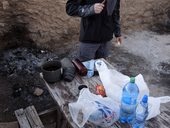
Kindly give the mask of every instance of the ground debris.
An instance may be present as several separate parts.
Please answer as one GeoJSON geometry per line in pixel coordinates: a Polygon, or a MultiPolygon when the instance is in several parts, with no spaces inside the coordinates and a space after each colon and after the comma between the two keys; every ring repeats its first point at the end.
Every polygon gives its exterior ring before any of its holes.
{"type": "Polygon", "coordinates": [[[34,93],[32,93],[36,96],[41,96],[43,93],[44,92],[43,89],[39,88],[35,88],[34,93]]]}

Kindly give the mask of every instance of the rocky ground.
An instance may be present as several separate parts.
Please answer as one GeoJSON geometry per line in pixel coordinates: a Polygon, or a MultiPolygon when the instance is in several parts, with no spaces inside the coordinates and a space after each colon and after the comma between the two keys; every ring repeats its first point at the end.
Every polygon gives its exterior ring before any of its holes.
{"type": "Polygon", "coordinates": [[[169,90],[170,82],[170,35],[167,34],[161,35],[152,32],[148,32],[144,31],[145,32],[133,32],[135,33],[129,35],[125,35],[124,43],[119,47],[113,47],[113,49],[110,56],[110,60],[117,68],[119,70],[124,73],[128,75],[132,75],[132,76],[136,75],[140,73],[143,74],[144,77],[150,89],[150,94],[153,96],[160,96],[169,95],[170,93],[170,88],[169,90]]]}
{"type": "MultiPolygon", "coordinates": [[[[13,113],[13,111],[19,108],[34,104],[39,112],[51,107],[54,106],[53,100],[50,97],[44,85],[40,79],[38,75],[40,70],[40,66],[42,63],[50,58],[59,59],[63,58],[65,56],[72,58],[76,57],[78,49],[78,43],[72,47],[72,49],[68,53],[60,55],[56,55],[56,53],[52,53],[48,51],[44,50],[32,49],[21,48],[13,49],[6,51],[0,54],[0,117],[0,122],[4,122],[15,120],[13,113]]],[[[159,96],[170,95],[170,39],[170,35],[166,34],[162,35],[151,32],[144,31],[142,32],[134,32],[130,34],[123,36],[124,40],[122,45],[118,46],[117,47],[113,41],[113,46],[110,55],[108,59],[115,67],[119,71],[127,75],[131,76],[135,76],[140,73],[144,76],[145,80],[149,87],[150,91],[150,95],[155,96],[159,96]]]]}

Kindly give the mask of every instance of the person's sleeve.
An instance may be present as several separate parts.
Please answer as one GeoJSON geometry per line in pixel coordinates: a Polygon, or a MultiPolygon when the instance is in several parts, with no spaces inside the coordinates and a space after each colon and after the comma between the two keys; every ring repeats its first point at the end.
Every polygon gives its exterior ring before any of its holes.
{"type": "Polygon", "coordinates": [[[115,37],[120,37],[121,36],[121,32],[120,21],[120,0],[117,0],[117,4],[114,12],[113,13],[113,17],[114,27],[114,31],[115,37]]]}
{"type": "Polygon", "coordinates": [[[66,13],[71,16],[85,17],[95,14],[94,9],[94,5],[81,5],[79,1],[80,0],[68,0],[66,4],[66,13]]]}

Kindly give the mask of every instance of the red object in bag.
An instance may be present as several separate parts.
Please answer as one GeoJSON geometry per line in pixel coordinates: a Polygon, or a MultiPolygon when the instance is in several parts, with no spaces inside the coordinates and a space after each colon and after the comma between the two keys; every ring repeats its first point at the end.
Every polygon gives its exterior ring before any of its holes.
{"type": "Polygon", "coordinates": [[[103,85],[96,85],[96,93],[104,97],[106,97],[106,95],[105,90],[103,85]]]}

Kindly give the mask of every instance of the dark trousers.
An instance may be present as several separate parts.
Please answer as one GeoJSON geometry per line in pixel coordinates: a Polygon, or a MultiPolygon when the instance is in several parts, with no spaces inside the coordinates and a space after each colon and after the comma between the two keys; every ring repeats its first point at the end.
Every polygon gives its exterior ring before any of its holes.
{"type": "Polygon", "coordinates": [[[111,47],[111,41],[107,41],[109,42],[101,43],[86,43],[80,42],[79,55],[80,62],[81,61],[85,61],[93,59],[104,58],[108,57],[109,52],[111,47]]]}

